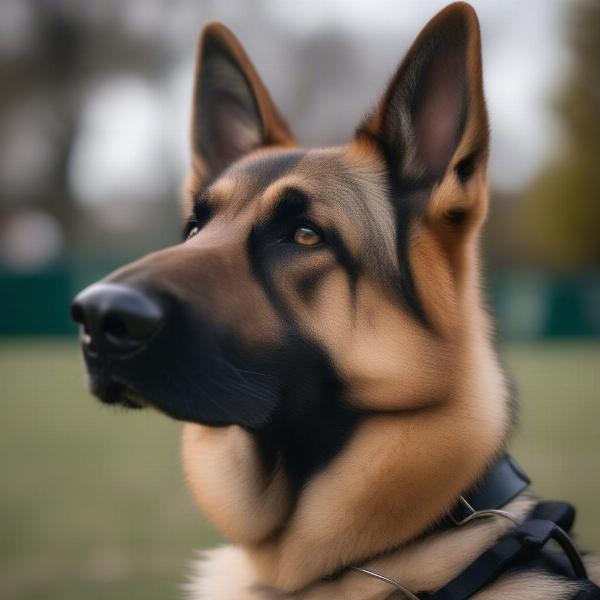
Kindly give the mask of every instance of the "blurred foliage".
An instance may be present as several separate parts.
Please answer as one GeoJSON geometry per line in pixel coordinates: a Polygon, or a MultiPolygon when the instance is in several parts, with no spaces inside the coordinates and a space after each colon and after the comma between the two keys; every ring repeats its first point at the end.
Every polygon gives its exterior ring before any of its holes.
{"type": "MultiPolygon", "coordinates": [[[[41,173],[20,174],[19,186],[4,186],[0,192],[0,220],[23,208],[38,208],[53,216],[60,224],[66,247],[73,251],[92,251],[103,244],[105,232],[93,211],[84,209],[75,197],[69,173],[76,142],[81,129],[84,109],[99,85],[110,78],[132,74],[160,83],[169,77],[177,54],[169,39],[139,29],[132,18],[136,10],[126,2],[82,3],[72,0],[12,0],[2,7],[4,19],[11,13],[20,30],[13,47],[7,42],[0,53],[0,69],[2,73],[2,93],[0,97],[0,132],[15,145],[19,144],[19,132],[14,132],[15,124],[20,125],[20,135],[26,140],[25,126],[32,123],[38,130],[34,143],[49,147],[41,173]]],[[[152,214],[147,220],[154,238],[164,242],[170,241],[173,231],[174,211],[164,203],[153,207],[152,214]],[[172,227],[163,234],[165,222],[172,227]]],[[[117,232],[110,235],[127,249],[130,232],[121,235],[117,232]]],[[[27,166],[8,163],[26,171],[27,166]]],[[[177,188],[173,179],[172,190],[177,188]]]]}
{"type": "Polygon", "coordinates": [[[570,42],[573,52],[573,61],[570,76],[556,103],[557,111],[564,126],[566,140],[562,153],[540,173],[526,192],[523,201],[515,206],[514,232],[516,236],[526,241],[524,245],[534,259],[546,266],[565,269],[573,269],[600,265],[600,170],[597,165],[600,154],[600,2],[596,0],[582,0],[571,5],[570,42]]]}

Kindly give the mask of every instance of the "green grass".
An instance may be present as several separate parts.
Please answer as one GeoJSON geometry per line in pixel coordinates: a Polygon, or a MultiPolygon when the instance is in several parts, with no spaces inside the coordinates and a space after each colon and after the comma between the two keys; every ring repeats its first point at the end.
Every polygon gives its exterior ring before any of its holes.
{"type": "Polygon", "coordinates": [[[150,411],[128,412],[102,406],[83,391],[83,373],[75,341],[0,344],[0,396],[2,400],[2,418],[0,422],[0,471],[2,475],[0,509],[0,597],[14,599],[66,600],[154,598],[178,598],[177,586],[185,579],[186,562],[193,556],[192,550],[215,542],[217,538],[194,507],[184,487],[179,461],[179,425],[150,411]]]}
{"type": "MultiPolygon", "coordinates": [[[[195,549],[214,544],[219,538],[196,511],[183,484],[179,463],[179,425],[149,411],[118,414],[94,401],[83,390],[82,370],[75,341],[9,341],[0,342],[0,393],[2,412],[0,423],[0,597],[7,600],[156,599],[178,598],[178,585],[185,579],[186,565],[195,549]]],[[[513,445],[517,458],[534,478],[537,490],[548,497],[570,499],[578,505],[582,544],[600,551],[600,448],[598,429],[600,422],[600,342],[585,344],[566,343],[509,346],[505,357],[521,389],[521,427],[513,445]]]]}
{"type": "Polygon", "coordinates": [[[507,364],[518,386],[520,402],[519,426],[512,444],[512,452],[532,478],[536,492],[548,499],[562,499],[572,501],[578,509],[577,525],[578,539],[583,547],[600,553],[600,341],[584,343],[558,343],[539,345],[518,345],[509,347],[506,352],[507,364]]]}

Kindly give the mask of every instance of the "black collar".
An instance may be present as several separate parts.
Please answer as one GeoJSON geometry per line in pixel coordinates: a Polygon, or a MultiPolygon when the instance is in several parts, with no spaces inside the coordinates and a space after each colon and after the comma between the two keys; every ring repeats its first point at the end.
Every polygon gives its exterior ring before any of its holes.
{"type": "Polygon", "coordinates": [[[432,529],[434,530],[440,528],[444,529],[454,526],[473,512],[467,507],[470,506],[474,511],[487,510],[497,510],[502,508],[524,491],[530,485],[530,480],[509,454],[505,454],[489,468],[478,482],[462,497],[466,502],[459,500],[442,523],[432,529]]]}

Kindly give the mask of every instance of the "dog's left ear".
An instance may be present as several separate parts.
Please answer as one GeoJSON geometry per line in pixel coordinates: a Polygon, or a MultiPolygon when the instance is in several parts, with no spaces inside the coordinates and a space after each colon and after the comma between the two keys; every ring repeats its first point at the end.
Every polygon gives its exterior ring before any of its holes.
{"type": "MultiPolygon", "coordinates": [[[[451,187],[466,186],[476,172],[485,171],[488,149],[488,125],[483,90],[479,25],[475,12],[469,4],[459,2],[450,5],[440,12],[427,24],[411,47],[376,108],[357,130],[357,138],[366,136],[378,144],[386,158],[394,180],[411,187],[431,187],[452,178],[451,187]]],[[[445,206],[443,210],[455,216],[468,209],[464,195],[453,193],[460,207],[445,206]]]]}
{"type": "Polygon", "coordinates": [[[266,88],[240,43],[230,30],[220,23],[212,22],[205,27],[199,41],[193,104],[192,135],[192,149],[196,169],[202,179],[214,177],[230,164],[252,151],[265,146],[291,146],[295,143],[286,123],[277,110],[266,88]]]}

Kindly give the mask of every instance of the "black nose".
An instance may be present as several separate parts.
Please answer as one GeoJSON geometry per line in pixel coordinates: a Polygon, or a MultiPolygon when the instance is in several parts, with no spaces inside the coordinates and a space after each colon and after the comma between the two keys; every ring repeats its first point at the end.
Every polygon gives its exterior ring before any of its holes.
{"type": "Polygon", "coordinates": [[[124,355],[140,349],[164,319],[163,309],[159,303],[142,290],[122,284],[108,283],[97,283],[85,289],[76,296],[71,307],[71,313],[74,320],[82,325],[82,342],[87,352],[92,353],[106,352],[112,355],[124,355]]]}

